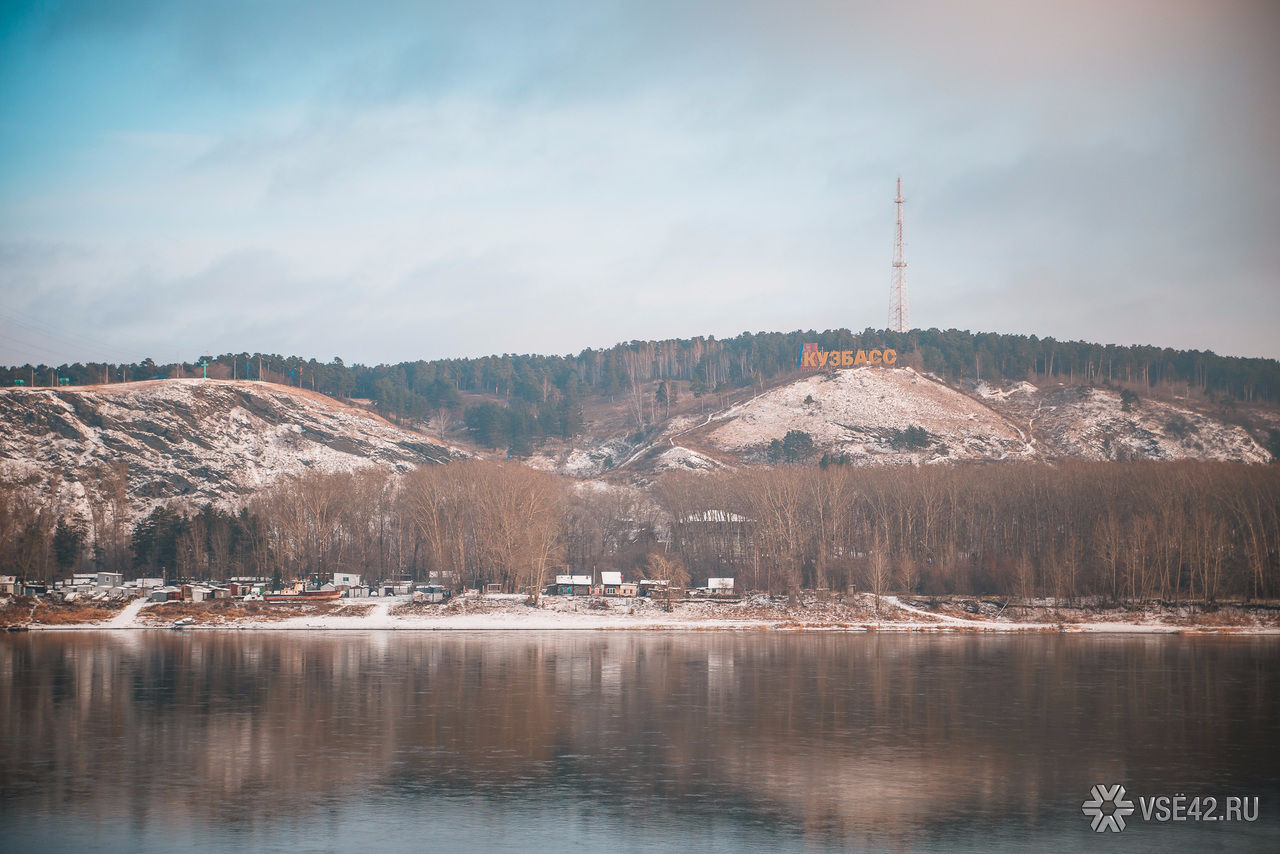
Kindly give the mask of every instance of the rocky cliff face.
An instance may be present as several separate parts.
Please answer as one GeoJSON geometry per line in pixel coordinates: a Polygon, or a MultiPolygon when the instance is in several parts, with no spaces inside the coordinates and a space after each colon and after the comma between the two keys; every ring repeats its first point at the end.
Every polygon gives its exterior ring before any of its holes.
{"type": "Polygon", "coordinates": [[[133,516],[140,515],[158,503],[177,498],[234,505],[238,499],[283,477],[314,470],[333,472],[376,466],[395,471],[448,460],[458,452],[357,409],[312,392],[267,383],[182,379],[63,389],[0,389],[0,482],[23,484],[89,516],[87,505],[123,478],[133,516]]]}

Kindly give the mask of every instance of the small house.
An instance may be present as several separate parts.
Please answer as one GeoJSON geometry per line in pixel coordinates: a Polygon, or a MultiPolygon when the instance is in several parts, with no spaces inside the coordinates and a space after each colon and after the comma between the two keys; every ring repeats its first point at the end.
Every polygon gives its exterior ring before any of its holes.
{"type": "Polygon", "coordinates": [[[360,587],[362,584],[362,579],[359,574],[347,572],[333,572],[332,583],[334,588],[351,587],[360,587]]]}
{"type": "Polygon", "coordinates": [[[101,589],[108,589],[123,586],[123,575],[120,573],[104,572],[97,572],[95,580],[95,586],[101,589]]]}
{"type": "Polygon", "coordinates": [[[638,585],[639,591],[639,595],[643,597],[664,596],[667,592],[669,588],[669,581],[660,579],[646,579],[640,581],[638,585]]]}
{"type": "Polygon", "coordinates": [[[591,575],[557,575],[554,591],[555,595],[561,595],[574,596],[578,595],[587,596],[591,595],[592,583],[591,575]]]}
{"type": "Polygon", "coordinates": [[[638,586],[634,583],[623,582],[622,572],[610,571],[603,571],[601,575],[601,583],[600,587],[601,595],[608,597],[621,597],[630,598],[637,596],[638,586]]]}
{"type": "Polygon", "coordinates": [[[709,596],[722,598],[733,597],[735,594],[735,579],[731,577],[723,578],[709,578],[707,585],[707,592],[709,596]]]}
{"type": "Polygon", "coordinates": [[[12,596],[16,594],[18,585],[16,576],[0,576],[0,596],[12,596]]]}

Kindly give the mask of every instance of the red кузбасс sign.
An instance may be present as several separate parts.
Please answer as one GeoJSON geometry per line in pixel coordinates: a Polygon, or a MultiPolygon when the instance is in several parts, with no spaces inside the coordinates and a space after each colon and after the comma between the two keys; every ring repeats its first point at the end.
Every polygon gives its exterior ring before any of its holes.
{"type": "Polygon", "coordinates": [[[894,365],[897,360],[897,353],[894,349],[848,350],[838,350],[824,351],[819,349],[819,345],[815,343],[807,343],[802,345],[797,367],[804,369],[845,368],[866,365],[894,365]]]}

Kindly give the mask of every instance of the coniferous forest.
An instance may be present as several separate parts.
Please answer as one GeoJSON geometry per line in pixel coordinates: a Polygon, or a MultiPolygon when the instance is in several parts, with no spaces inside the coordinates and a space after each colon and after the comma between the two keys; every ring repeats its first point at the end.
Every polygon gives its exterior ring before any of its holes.
{"type": "Polygon", "coordinates": [[[896,333],[883,330],[768,333],[746,333],[723,340],[712,337],[624,343],[565,356],[507,355],[367,365],[258,353],[204,355],[189,363],[171,363],[28,365],[0,368],[3,385],[78,385],[163,378],[203,376],[271,381],[307,388],[333,397],[371,400],[386,417],[424,420],[445,411],[463,422],[477,444],[488,447],[518,447],[542,438],[575,436],[583,427],[582,404],[591,399],[622,397],[641,385],[669,379],[684,382],[693,396],[763,385],[796,369],[800,345],[814,341],[823,349],[892,348],[899,352],[899,362],[953,380],[980,379],[998,383],[1025,379],[1114,386],[1140,390],[1166,388],[1191,389],[1228,403],[1280,401],[1280,361],[1156,347],[1104,345],[1031,336],[930,329],[896,333]],[[465,402],[463,394],[489,396],[491,400],[465,402]]]}

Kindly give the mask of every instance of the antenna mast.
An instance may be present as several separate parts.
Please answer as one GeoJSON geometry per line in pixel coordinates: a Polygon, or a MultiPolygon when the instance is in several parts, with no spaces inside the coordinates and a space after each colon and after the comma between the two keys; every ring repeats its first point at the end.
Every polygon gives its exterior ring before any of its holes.
{"type": "Polygon", "coordinates": [[[905,332],[910,328],[909,317],[909,305],[905,275],[906,263],[904,259],[903,222],[903,204],[905,200],[902,194],[901,177],[897,181],[897,195],[895,199],[897,215],[889,317],[889,330],[897,332],[905,332]]]}

